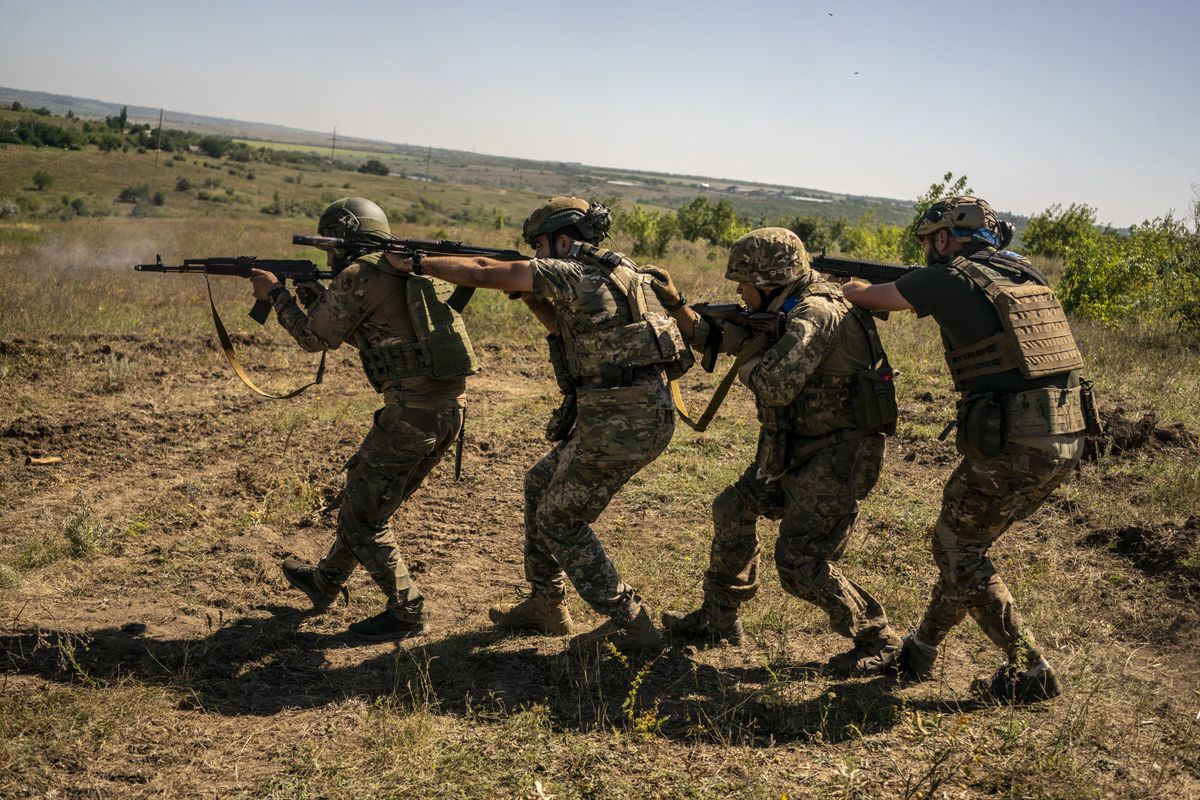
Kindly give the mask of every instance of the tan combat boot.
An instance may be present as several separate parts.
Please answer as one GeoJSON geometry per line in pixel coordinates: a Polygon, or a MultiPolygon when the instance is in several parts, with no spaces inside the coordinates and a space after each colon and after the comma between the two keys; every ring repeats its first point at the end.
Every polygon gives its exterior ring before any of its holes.
{"type": "Polygon", "coordinates": [[[632,621],[627,622],[612,618],[594,630],[576,637],[571,641],[570,648],[575,652],[588,653],[604,645],[610,644],[618,650],[625,652],[661,651],[665,646],[665,640],[651,620],[644,604],[632,621]]]}
{"type": "Polygon", "coordinates": [[[564,598],[543,594],[534,593],[515,603],[504,603],[493,606],[488,611],[489,619],[499,628],[510,630],[525,630],[553,636],[569,635],[573,629],[571,617],[564,598]]]}

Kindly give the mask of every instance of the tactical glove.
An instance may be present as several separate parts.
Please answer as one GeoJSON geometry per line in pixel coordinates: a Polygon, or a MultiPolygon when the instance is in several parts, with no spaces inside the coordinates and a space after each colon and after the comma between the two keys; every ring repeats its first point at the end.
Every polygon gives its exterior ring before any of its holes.
{"type": "Polygon", "coordinates": [[[675,285],[669,272],[662,268],[653,266],[649,266],[642,269],[643,273],[647,274],[652,278],[651,287],[667,311],[676,311],[684,305],[686,301],[675,285]]]}

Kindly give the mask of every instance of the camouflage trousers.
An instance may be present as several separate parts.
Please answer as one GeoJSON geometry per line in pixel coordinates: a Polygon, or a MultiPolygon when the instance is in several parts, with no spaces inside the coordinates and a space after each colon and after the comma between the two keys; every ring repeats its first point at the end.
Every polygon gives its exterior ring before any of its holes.
{"type": "Polygon", "coordinates": [[[940,574],[917,634],[922,641],[936,646],[969,612],[987,635],[1005,653],[1011,663],[1020,664],[1039,655],[1031,635],[1024,629],[1012,597],[988,555],[989,548],[1013,523],[1032,514],[1071,473],[1079,459],[1013,443],[1007,443],[999,456],[987,459],[964,458],[944,488],[942,509],[931,536],[932,553],[940,574]]]}
{"type": "Polygon", "coordinates": [[[336,538],[326,556],[317,567],[316,580],[322,590],[332,594],[346,582],[357,565],[361,564],[386,596],[388,609],[399,615],[420,606],[424,599],[413,583],[399,551],[397,539],[389,524],[390,517],[417,488],[453,442],[463,423],[462,409],[425,409],[389,403],[375,413],[374,424],[357,451],[346,464],[347,477],[339,514],[336,538]]]}
{"type": "Polygon", "coordinates": [[[718,624],[729,624],[736,616],[738,606],[754,597],[758,589],[759,544],[755,526],[759,516],[781,521],[774,557],[782,585],[786,592],[815,604],[827,613],[833,630],[863,646],[891,636],[886,610],[867,590],[847,577],[833,564],[842,557],[856,522],[861,502],[873,488],[880,473],[885,444],[884,437],[878,434],[833,445],[816,452],[808,461],[769,483],[758,476],[757,466],[751,465],[735,483],[721,492],[713,502],[714,537],[704,584],[706,613],[718,624]]]}
{"type": "Polygon", "coordinates": [[[525,474],[525,576],[537,594],[563,598],[568,577],[581,596],[596,612],[628,621],[637,615],[641,603],[633,588],[622,581],[615,566],[591,526],[618,491],[638,471],[655,459],[668,446],[674,430],[674,411],[664,384],[577,391],[578,417],[573,436],[558,444],[525,474]]]}

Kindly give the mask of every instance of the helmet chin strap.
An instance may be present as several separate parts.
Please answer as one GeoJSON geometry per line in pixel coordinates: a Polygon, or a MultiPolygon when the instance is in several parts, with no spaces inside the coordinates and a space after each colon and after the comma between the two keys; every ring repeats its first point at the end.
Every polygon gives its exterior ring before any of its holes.
{"type": "Polygon", "coordinates": [[[547,234],[549,258],[560,258],[561,256],[557,250],[557,240],[558,236],[557,232],[547,234]]]}

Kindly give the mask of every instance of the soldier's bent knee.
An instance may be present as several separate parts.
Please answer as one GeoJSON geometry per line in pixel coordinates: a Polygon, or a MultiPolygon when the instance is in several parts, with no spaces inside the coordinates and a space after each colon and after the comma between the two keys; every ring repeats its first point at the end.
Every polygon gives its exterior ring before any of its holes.
{"type": "Polygon", "coordinates": [[[730,485],[715,497],[712,504],[712,513],[715,526],[719,530],[726,527],[738,524],[745,511],[745,506],[734,487],[730,485]]]}

